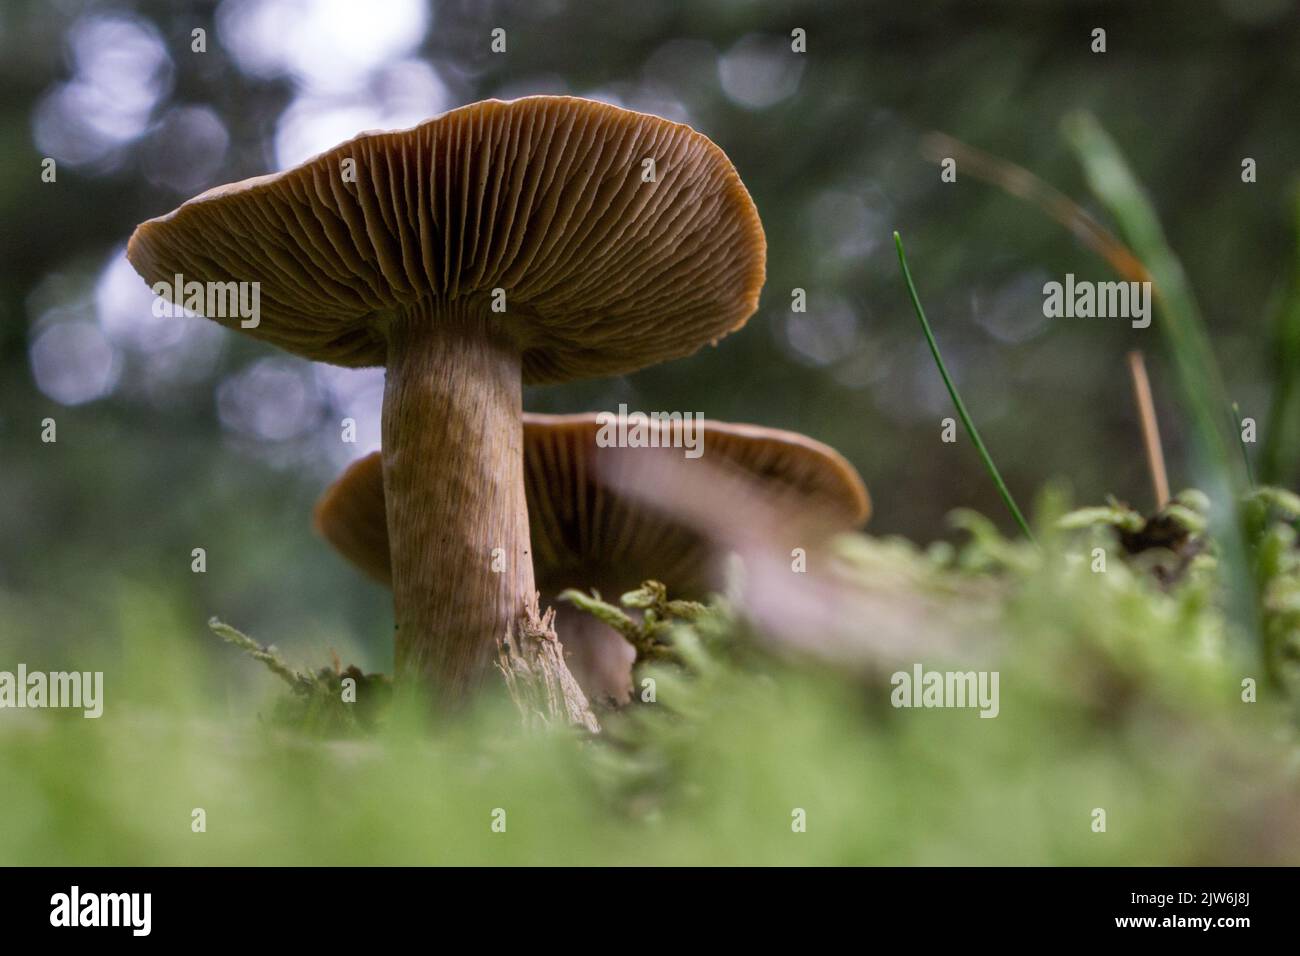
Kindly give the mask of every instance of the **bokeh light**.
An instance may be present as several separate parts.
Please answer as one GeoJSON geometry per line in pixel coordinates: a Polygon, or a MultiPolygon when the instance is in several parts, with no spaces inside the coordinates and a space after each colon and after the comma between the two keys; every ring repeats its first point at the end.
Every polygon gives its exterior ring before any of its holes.
{"type": "Polygon", "coordinates": [[[354,94],[335,93],[327,95],[304,93],[296,97],[278,120],[274,143],[276,165],[281,169],[296,165],[364,131],[407,128],[444,111],[450,105],[446,89],[430,65],[417,60],[405,60],[379,70],[367,79],[361,90],[354,94]]]}
{"type": "Polygon", "coordinates": [[[241,371],[223,381],[216,392],[221,424],[239,436],[274,443],[283,442],[300,437],[320,423],[324,410],[323,396],[317,386],[309,363],[299,360],[268,357],[254,361],[241,371]]]}
{"type": "Polygon", "coordinates": [[[36,107],[33,121],[36,146],[46,155],[74,166],[109,161],[120,147],[144,134],[155,106],[171,91],[173,63],[155,27],[144,19],[122,15],[91,15],[78,19],[68,31],[67,44],[73,72],[72,80],[57,84],[36,107]]]}
{"type": "Polygon", "coordinates": [[[789,39],[751,34],[743,37],[723,55],[718,64],[719,75],[723,89],[732,100],[746,108],[756,110],[767,108],[793,96],[798,90],[804,66],[803,58],[791,55],[789,39]]]}
{"type": "Polygon", "coordinates": [[[420,0],[225,0],[217,12],[219,37],[242,69],[259,76],[291,75],[300,85],[316,92],[357,96],[366,77],[377,68],[405,57],[421,43],[431,19],[430,8],[420,0]]]}
{"type": "Polygon", "coordinates": [[[102,398],[109,394],[118,380],[121,364],[119,355],[97,324],[85,319],[51,322],[37,334],[30,347],[31,370],[37,386],[48,397],[64,405],[76,406],[102,398]]]}

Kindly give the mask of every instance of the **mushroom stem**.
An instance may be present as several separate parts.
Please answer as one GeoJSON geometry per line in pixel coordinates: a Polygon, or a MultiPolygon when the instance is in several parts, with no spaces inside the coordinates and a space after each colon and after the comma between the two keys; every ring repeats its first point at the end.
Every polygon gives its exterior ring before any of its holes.
{"type": "Polygon", "coordinates": [[[509,633],[522,633],[525,601],[535,593],[523,475],[520,352],[490,319],[486,302],[465,300],[428,300],[397,315],[387,327],[388,355],[382,426],[383,465],[396,621],[396,667],[398,676],[429,680],[442,705],[456,708],[476,690],[489,670],[499,640],[509,633]]]}

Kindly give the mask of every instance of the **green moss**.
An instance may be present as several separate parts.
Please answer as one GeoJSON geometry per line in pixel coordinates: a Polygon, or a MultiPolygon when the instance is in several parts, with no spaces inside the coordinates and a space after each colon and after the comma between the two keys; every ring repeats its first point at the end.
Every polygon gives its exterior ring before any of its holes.
{"type": "Polygon", "coordinates": [[[636,702],[605,719],[602,739],[584,742],[570,732],[524,732],[508,699],[491,695],[459,721],[432,723],[417,702],[388,695],[384,680],[359,680],[357,705],[340,705],[342,667],[301,671],[249,638],[235,639],[276,673],[237,665],[241,687],[215,685],[206,660],[179,651],[165,611],[124,595],[121,637],[131,653],[104,655],[107,705],[99,721],[50,710],[0,713],[0,776],[8,824],[0,830],[0,861],[7,863],[1000,863],[1004,864],[1293,863],[1299,850],[1293,830],[1278,823],[1297,810],[1296,716],[1289,687],[1300,631],[1300,569],[1289,497],[1264,490],[1253,495],[1253,538],[1274,665],[1241,657],[1229,635],[1214,547],[1201,530],[1185,529],[1201,553],[1176,580],[1161,580],[1146,550],[1124,548],[1114,506],[1067,515],[1058,496],[1045,495],[1036,521],[1039,546],[1003,538],[969,514],[959,519],[971,532],[958,548],[921,550],[903,540],[849,536],[836,541],[831,579],[842,592],[883,594],[882,614],[931,609],[915,619],[915,638],[953,637],[919,660],[927,669],[988,669],[1000,672],[999,716],[985,720],[969,709],[901,709],[890,706],[892,660],[871,650],[876,619],[853,622],[862,644],[824,644],[817,633],[767,631],[741,603],[685,604],[650,583],[612,605],[587,597],[572,600],[606,620],[621,614],[631,635],[658,649],[638,664],[636,702]],[[339,715],[349,706],[373,708],[363,723],[339,715]],[[1244,703],[1242,681],[1257,680],[1257,703],[1244,703]],[[205,811],[206,832],[192,831],[194,809],[205,811]],[[1094,547],[1107,557],[1105,572],[1093,571],[1094,547]],[[1091,828],[1098,807],[1106,812],[1106,832],[1091,828]],[[505,811],[506,832],[493,832],[496,811],[505,811]]]}

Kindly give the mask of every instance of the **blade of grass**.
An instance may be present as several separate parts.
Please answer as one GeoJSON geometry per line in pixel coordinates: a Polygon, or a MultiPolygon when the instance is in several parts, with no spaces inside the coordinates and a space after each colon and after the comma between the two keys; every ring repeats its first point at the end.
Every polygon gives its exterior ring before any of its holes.
{"type": "Polygon", "coordinates": [[[1152,277],[1154,295],[1164,314],[1158,324],[1170,348],[1185,400],[1191,410],[1193,430],[1205,456],[1228,486],[1242,492],[1244,474],[1237,469],[1221,411],[1231,404],[1189,283],[1180,262],[1170,248],[1154,210],[1113,141],[1092,115],[1076,114],[1068,118],[1064,129],[1082,164],[1090,186],[1114,216],[1124,234],[1152,277]]]}
{"type": "Polygon", "coordinates": [[[937,164],[949,156],[957,158],[964,174],[998,187],[1010,195],[1034,206],[1063,226],[1084,245],[1108,263],[1114,271],[1129,281],[1146,281],[1150,278],[1143,263],[1101,223],[1078,203],[1028,170],[1001,157],[982,151],[947,134],[935,131],[924,136],[921,148],[924,156],[937,164]]]}
{"type": "Polygon", "coordinates": [[[914,308],[930,349],[945,384],[965,428],[1008,509],[1023,533],[1032,543],[1035,539],[1027,523],[985,446],[947,370],[918,296],[907,262],[900,234],[896,230],[893,234],[903,275],[914,308]]]}
{"type": "Polygon", "coordinates": [[[1192,434],[1204,489],[1217,504],[1211,515],[1212,533],[1223,553],[1230,614],[1245,634],[1260,635],[1256,594],[1238,505],[1247,489],[1245,472],[1234,453],[1223,410],[1230,407],[1224,382],[1186,274],[1167,241],[1154,208],[1113,140],[1090,113],[1076,113],[1067,118],[1062,128],[1082,166],[1091,189],[1110,211],[1130,247],[1149,272],[1160,313],[1158,325],[1170,350],[1180,390],[1191,420],[1192,434]]]}
{"type": "Polygon", "coordinates": [[[1239,404],[1235,400],[1232,404],[1233,424],[1237,431],[1238,441],[1245,466],[1248,481],[1252,491],[1256,484],[1252,467],[1243,433],[1243,422],[1240,412],[1239,404]]]}

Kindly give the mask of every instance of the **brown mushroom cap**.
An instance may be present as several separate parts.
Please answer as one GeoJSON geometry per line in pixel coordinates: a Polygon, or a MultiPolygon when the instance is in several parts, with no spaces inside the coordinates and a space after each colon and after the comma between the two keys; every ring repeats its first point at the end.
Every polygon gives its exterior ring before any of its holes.
{"type": "MultiPolygon", "coordinates": [[[[755,207],[730,161],[717,146],[685,124],[573,97],[538,96],[509,101],[490,100],[456,109],[405,131],[367,132],[290,170],[217,187],[136,228],[126,256],[147,281],[260,282],[260,325],[240,330],[307,358],[347,366],[384,365],[387,353],[382,325],[390,315],[429,297],[452,301],[505,291],[507,308],[499,322],[521,353],[524,382],[538,383],[622,373],[688,354],[742,326],[755,309],[764,276],[765,241],[755,207]],[[643,162],[654,159],[655,182],[643,182],[643,162]],[[353,182],[344,175],[347,160],[354,162],[353,182]]],[[[240,318],[212,318],[237,329],[240,318]]]]}
{"type": "MultiPolygon", "coordinates": [[[[556,589],[573,586],[628,589],[650,576],[662,581],[679,597],[701,597],[714,585],[713,550],[693,530],[608,486],[597,469],[602,454],[617,454],[624,449],[603,449],[596,443],[602,426],[597,414],[548,415],[524,414],[525,481],[537,582],[546,594],[546,582],[554,582],[556,589]],[[613,567],[623,570],[623,580],[611,581],[600,570],[613,567]]],[[[836,527],[848,530],[862,525],[870,514],[870,500],[864,483],[854,467],[831,447],[801,434],[762,426],[707,420],[702,422],[704,457],[710,465],[738,472],[761,487],[765,495],[788,500],[793,510],[816,511],[836,527]]],[[[665,440],[665,447],[628,450],[629,454],[657,453],[682,458],[683,451],[665,440]]]]}
{"type": "MultiPolygon", "coordinates": [[[[525,487],[537,582],[548,596],[570,586],[590,587],[611,565],[634,569],[625,585],[634,587],[640,573],[659,578],[684,596],[698,596],[707,575],[708,556],[696,534],[611,490],[599,478],[596,462],[601,450],[595,442],[600,426],[595,413],[556,415],[524,413],[525,487]]],[[[728,465],[761,482],[769,493],[797,500],[798,507],[814,507],[844,529],[860,527],[871,512],[869,494],[857,470],[833,448],[801,434],[761,426],[706,420],[703,427],[710,460],[728,465]]],[[[381,455],[378,451],[352,462],[319,498],[314,511],[314,527],[339,553],[380,584],[391,583],[381,455]]]]}
{"type": "Polygon", "coordinates": [[[313,512],[313,526],[336,550],[374,580],[391,588],[392,578],[386,508],[384,495],[382,454],[376,451],[352,462],[318,499],[313,512]]]}
{"type": "MultiPolygon", "coordinates": [[[[601,423],[596,414],[550,415],[523,413],[524,481],[537,585],[548,603],[567,587],[595,588],[611,600],[649,577],[664,581],[673,597],[704,597],[717,582],[713,548],[691,529],[606,486],[598,468],[601,452],[622,452],[597,446],[601,423]]],[[[792,510],[813,510],[839,529],[859,527],[871,513],[868,493],[856,469],[833,448],[797,433],[751,425],[706,421],[703,425],[705,456],[712,465],[734,469],[761,486],[765,495],[788,500],[792,510]]],[[[314,516],[316,528],[337,551],[381,584],[391,583],[381,457],[377,452],[352,463],[318,500],[314,516]]],[[[613,631],[562,607],[558,627],[575,674],[589,695],[599,699],[625,700],[630,687],[631,647],[613,631]]],[[[639,449],[680,456],[679,448],[639,449]]]]}

